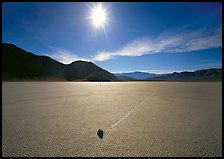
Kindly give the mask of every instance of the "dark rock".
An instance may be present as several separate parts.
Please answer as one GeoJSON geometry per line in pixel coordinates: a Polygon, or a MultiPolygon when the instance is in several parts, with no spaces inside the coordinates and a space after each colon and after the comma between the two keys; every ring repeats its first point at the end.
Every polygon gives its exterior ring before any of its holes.
{"type": "Polygon", "coordinates": [[[97,132],[98,137],[101,139],[103,138],[103,133],[104,133],[102,129],[99,129],[97,132]]]}

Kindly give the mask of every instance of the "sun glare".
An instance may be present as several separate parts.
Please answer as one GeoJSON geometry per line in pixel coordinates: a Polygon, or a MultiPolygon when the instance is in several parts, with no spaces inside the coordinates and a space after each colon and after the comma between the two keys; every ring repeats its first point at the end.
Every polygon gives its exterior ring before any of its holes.
{"type": "Polygon", "coordinates": [[[90,19],[91,18],[93,23],[96,28],[101,27],[103,27],[106,22],[106,11],[103,7],[101,3],[99,4],[93,8],[92,7],[91,15],[90,19]]]}

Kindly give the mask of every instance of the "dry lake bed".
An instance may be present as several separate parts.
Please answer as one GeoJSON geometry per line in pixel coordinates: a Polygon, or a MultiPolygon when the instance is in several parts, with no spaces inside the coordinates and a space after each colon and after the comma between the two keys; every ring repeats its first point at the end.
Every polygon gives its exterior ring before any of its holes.
{"type": "Polygon", "coordinates": [[[222,82],[2,82],[2,156],[222,156],[222,82]],[[102,139],[97,136],[98,129],[102,129],[104,134],[102,139]]]}

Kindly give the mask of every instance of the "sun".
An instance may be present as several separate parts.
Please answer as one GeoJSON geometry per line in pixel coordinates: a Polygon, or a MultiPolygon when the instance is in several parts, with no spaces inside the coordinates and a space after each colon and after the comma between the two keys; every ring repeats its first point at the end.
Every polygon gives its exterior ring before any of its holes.
{"type": "Polygon", "coordinates": [[[91,15],[90,17],[92,20],[93,25],[97,28],[102,27],[104,27],[105,24],[107,19],[106,13],[106,9],[104,8],[103,7],[101,3],[97,4],[99,5],[93,7],[91,10],[91,15]]]}

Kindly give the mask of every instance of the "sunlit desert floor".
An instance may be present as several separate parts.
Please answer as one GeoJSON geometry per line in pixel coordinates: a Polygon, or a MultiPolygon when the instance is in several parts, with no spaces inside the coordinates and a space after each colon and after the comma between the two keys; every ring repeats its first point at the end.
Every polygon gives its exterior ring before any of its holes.
{"type": "Polygon", "coordinates": [[[21,82],[2,82],[2,156],[222,156],[222,82],[110,82],[21,82]],[[101,140],[97,135],[97,130],[101,128],[106,132],[101,140]]]}

